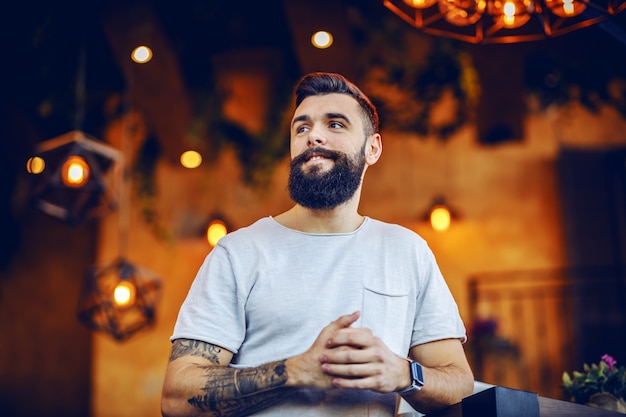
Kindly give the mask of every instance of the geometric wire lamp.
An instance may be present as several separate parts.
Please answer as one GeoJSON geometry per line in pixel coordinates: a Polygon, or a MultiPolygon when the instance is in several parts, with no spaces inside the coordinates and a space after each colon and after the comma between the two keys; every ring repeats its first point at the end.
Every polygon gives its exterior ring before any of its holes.
{"type": "Polygon", "coordinates": [[[141,267],[131,264],[124,259],[120,258],[108,266],[93,269],[87,273],[80,294],[78,310],[78,317],[81,322],[93,330],[105,332],[118,341],[125,340],[140,330],[154,322],[156,314],[156,307],[160,294],[161,284],[159,278],[152,272],[141,267]]]}
{"type": "Polygon", "coordinates": [[[558,36],[599,23],[623,11],[626,7],[626,0],[383,0],[384,6],[408,23],[426,33],[455,39],[475,44],[503,44],[538,40],[558,36]]]}
{"type": "Polygon", "coordinates": [[[38,144],[36,148],[37,155],[28,159],[27,168],[29,173],[36,174],[31,199],[33,205],[46,213],[74,225],[89,217],[100,217],[106,215],[117,207],[118,187],[121,175],[120,163],[122,158],[121,152],[77,130],[75,130],[38,144]]]}

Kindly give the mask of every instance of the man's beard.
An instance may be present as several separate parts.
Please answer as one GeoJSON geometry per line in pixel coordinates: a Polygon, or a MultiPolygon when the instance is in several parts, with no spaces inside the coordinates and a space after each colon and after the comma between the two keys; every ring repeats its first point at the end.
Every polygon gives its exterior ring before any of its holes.
{"type": "Polygon", "coordinates": [[[320,148],[309,149],[291,160],[288,186],[291,198],[300,205],[311,209],[322,210],[332,209],[344,203],[354,196],[360,185],[365,163],[365,143],[360,152],[351,159],[347,154],[320,148]],[[311,166],[306,173],[302,167],[311,153],[319,155],[334,161],[334,165],[328,172],[320,172],[321,166],[311,166]]]}

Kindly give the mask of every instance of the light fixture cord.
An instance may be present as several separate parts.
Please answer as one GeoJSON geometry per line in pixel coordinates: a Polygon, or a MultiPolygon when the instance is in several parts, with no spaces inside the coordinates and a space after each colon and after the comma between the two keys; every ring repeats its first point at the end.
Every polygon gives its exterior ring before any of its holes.
{"type": "Polygon", "coordinates": [[[120,132],[121,136],[122,170],[120,190],[119,218],[118,223],[119,245],[119,256],[126,260],[128,249],[128,233],[130,225],[131,171],[129,160],[132,152],[132,138],[130,132],[133,130],[128,127],[130,114],[129,111],[130,107],[128,94],[124,94],[126,98],[123,101],[124,111],[122,111],[120,132]]]}
{"type": "Polygon", "coordinates": [[[80,49],[79,58],[78,69],[75,88],[76,111],[75,120],[75,130],[82,130],[85,116],[85,100],[86,94],[85,90],[86,68],[86,61],[85,44],[83,39],[80,49]]]}
{"type": "Polygon", "coordinates": [[[75,102],[76,110],[74,123],[75,130],[82,131],[85,117],[86,97],[86,47],[87,27],[86,29],[87,14],[86,1],[83,1],[81,7],[81,24],[80,39],[78,59],[78,67],[76,76],[75,91],[75,102]]]}

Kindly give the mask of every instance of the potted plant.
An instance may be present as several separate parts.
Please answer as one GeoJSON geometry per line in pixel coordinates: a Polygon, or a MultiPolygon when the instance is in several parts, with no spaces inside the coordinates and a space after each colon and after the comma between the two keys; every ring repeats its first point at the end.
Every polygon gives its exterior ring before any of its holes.
{"type": "Polygon", "coordinates": [[[565,371],[563,374],[563,391],[568,396],[571,401],[596,407],[619,412],[626,414],[626,369],[624,366],[616,367],[617,362],[610,355],[606,354],[601,357],[600,363],[589,365],[584,363],[583,372],[575,371],[571,375],[565,371]]]}

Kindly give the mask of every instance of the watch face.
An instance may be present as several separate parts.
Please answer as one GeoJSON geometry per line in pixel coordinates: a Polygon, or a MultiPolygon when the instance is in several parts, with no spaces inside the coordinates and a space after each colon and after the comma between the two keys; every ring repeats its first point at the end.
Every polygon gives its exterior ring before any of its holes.
{"type": "Polygon", "coordinates": [[[421,387],[424,385],[423,371],[422,366],[417,362],[413,361],[412,360],[410,369],[411,371],[411,377],[414,385],[421,387]]]}
{"type": "Polygon", "coordinates": [[[415,361],[409,360],[409,366],[411,381],[411,385],[404,389],[397,391],[398,394],[403,395],[411,395],[421,390],[424,384],[423,371],[422,365],[415,361]]]}

